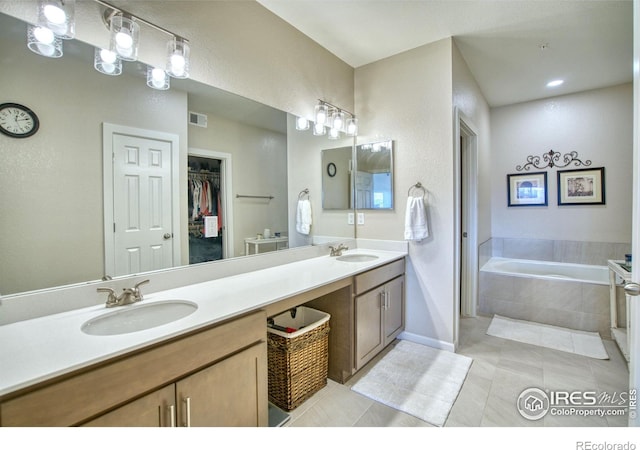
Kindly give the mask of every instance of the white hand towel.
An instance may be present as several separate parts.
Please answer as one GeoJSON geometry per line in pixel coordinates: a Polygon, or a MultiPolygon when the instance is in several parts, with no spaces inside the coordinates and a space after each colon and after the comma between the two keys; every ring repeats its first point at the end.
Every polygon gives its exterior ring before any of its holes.
{"type": "Polygon", "coordinates": [[[312,222],[312,217],[311,204],[308,199],[298,200],[296,220],[296,228],[297,232],[305,235],[309,235],[312,222]]]}
{"type": "Polygon", "coordinates": [[[405,229],[404,236],[406,240],[412,240],[419,241],[429,236],[427,218],[423,198],[421,197],[414,197],[410,196],[407,201],[407,204],[405,218],[405,229]]]}

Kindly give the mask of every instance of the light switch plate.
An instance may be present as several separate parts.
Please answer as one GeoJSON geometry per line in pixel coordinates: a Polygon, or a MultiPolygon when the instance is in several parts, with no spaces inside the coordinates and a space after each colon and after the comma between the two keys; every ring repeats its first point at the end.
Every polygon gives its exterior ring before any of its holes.
{"type": "Polygon", "coordinates": [[[357,213],[357,221],[358,225],[364,225],[364,213],[357,213]]]}
{"type": "Polygon", "coordinates": [[[353,225],[355,223],[354,218],[354,213],[348,213],[348,223],[349,225],[353,225]]]}

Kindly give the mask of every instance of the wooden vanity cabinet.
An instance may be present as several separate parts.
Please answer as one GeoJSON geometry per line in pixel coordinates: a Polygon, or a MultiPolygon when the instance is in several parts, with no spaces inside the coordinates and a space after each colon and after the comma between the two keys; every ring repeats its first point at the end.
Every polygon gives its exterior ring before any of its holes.
{"type": "Polygon", "coordinates": [[[399,260],[356,276],[355,281],[355,370],[359,370],[369,361],[397,337],[404,328],[404,301],[405,293],[404,260],[399,260]]]}
{"type": "Polygon", "coordinates": [[[5,426],[182,426],[268,426],[266,332],[266,313],[259,311],[184,336],[178,337],[122,357],[80,371],[0,400],[0,425],[5,426]]]}

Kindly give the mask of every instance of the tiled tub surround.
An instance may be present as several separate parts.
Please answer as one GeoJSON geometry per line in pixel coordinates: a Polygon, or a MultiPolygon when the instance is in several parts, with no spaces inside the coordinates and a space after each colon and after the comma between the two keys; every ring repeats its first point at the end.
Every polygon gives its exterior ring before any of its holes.
{"type": "MultiPolygon", "coordinates": [[[[587,331],[598,331],[602,337],[610,337],[610,311],[608,285],[580,282],[561,279],[539,279],[480,271],[478,310],[480,314],[490,315],[497,314],[517,319],[533,321],[587,331]]],[[[578,264],[606,266],[609,259],[624,259],[624,254],[631,252],[631,243],[611,243],[494,237],[481,244],[479,248],[479,265],[481,269],[492,257],[559,262],[578,264]]],[[[619,312],[624,316],[626,312],[624,302],[618,305],[619,312]]]]}

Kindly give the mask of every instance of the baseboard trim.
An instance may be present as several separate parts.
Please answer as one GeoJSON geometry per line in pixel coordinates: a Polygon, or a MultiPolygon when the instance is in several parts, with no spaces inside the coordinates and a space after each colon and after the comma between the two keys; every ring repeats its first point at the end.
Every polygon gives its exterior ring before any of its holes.
{"type": "Polygon", "coordinates": [[[451,352],[455,352],[455,344],[435,339],[425,336],[403,331],[398,337],[398,339],[407,340],[415,343],[424,345],[429,346],[434,348],[451,352]]]}

